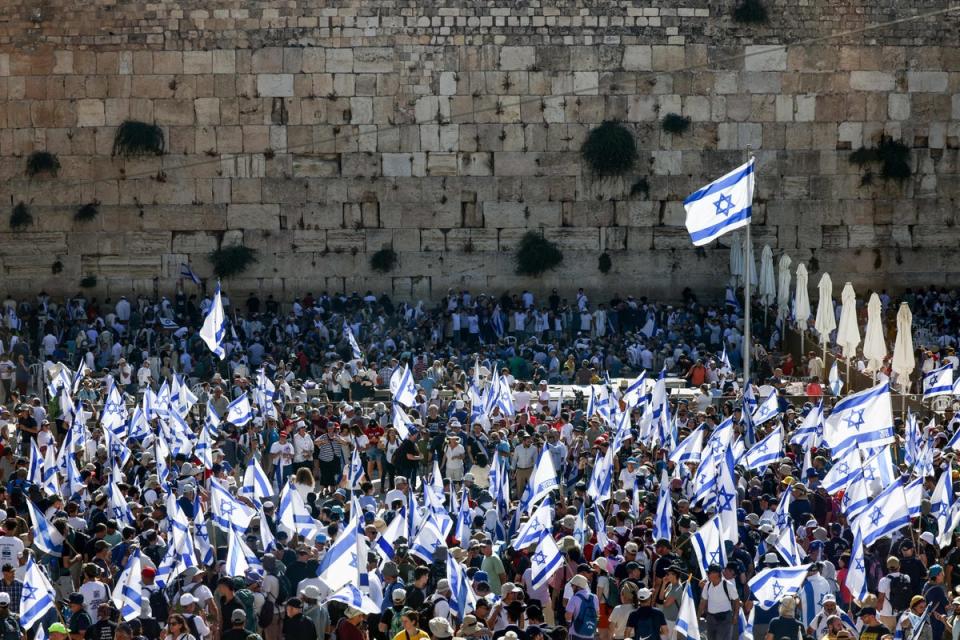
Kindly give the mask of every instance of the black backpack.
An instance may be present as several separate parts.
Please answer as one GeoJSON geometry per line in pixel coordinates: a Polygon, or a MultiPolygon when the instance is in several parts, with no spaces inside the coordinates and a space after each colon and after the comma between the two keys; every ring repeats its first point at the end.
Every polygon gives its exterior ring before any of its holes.
{"type": "Polygon", "coordinates": [[[440,601],[446,601],[447,599],[438,594],[434,594],[425,601],[423,607],[418,611],[419,619],[419,626],[424,629],[428,629],[430,620],[432,620],[434,616],[435,605],[440,601]]]}
{"type": "Polygon", "coordinates": [[[898,613],[905,611],[909,609],[910,601],[913,596],[909,576],[901,573],[895,576],[889,576],[890,588],[890,603],[894,611],[898,613]]]}
{"type": "Polygon", "coordinates": [[[257,621],[260,628],[263,629],[267,628],[273,621],[276,613],[276,607],[273,601],[268,596],[264,602],[258,615],[257,621]]]}
{"type": "Polygon", "coordinates": [[[168,599],[164,590],[159,588],[155,588],[157,589],[150,592],[149,601],[153,617],[159,620],[167,620],[170,611],[168,599]]]}

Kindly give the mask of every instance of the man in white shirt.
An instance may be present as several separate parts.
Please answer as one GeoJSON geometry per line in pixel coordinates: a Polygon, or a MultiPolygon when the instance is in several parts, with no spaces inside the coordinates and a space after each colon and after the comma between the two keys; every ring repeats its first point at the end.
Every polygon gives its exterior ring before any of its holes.
{"type": "Polygon", "coordinates": [[[515,471],[516,495],[521,495],[527,485],[539,452],[537,448],[532,443],[532,435],[528,433],[523,433],[522,444],[515,449],[513,457],[513,464],[515,471]]]}
{"type": "Polygon", "coordinates": [[[298,469],[305,466],[308,467],[312,466],[314,447],[314,442],[312,436],[306,432],[306,425],[303,420],[299,420],[296,426],[296,430],[293,437],[293,445],[295,451],[293,461],[294,467],[298,469]]]}
{"type": "Polygon", "coordinates": [[[900,559],[895,556],[889,556],[886,563],[888,573],[880,579],[877,588],[878,594],[876,607],[878,620],[890,629],[894,629],[902,611],[894,608],[891,601],[891,581],[905,581],[908,585],[910,581],[909,576],[900,572],[900,559]]]}
{"type": "Polygon", "coordinates": [[[703,588],[699,609],[699,615],[706,620],[706,640],[731,640],[733,632],[736,628],[740,603],[735,585],[729,580],[723,577],[721,567],[717,565],[710,565],[708,569],[708,577],[703,588]]]}
{"type": "Polygon", "coordinates": [[[295,451],[294,445],[287,440],[288,435],[286,431],[281,431],[279,435],[279,440],[272,445],[270,451],[272,464],[281,466],[282,477],[284,481],[291,475],[295,451]]]}
{"type": "Polygon", "coordinates": [[[151,385],[152,377],[151,370],[147,361],[144,361],[141,365],[137,372],[138,387],[142,390],[144,390],[151,385]]]}
{"type": "Polygon", "coordinates": [[[0,565],[8,563],[16,567],[19,563],[19,559],[25,547],[21,539],[15,536],[15,531],[17,527],[17,521],[13,519],[8,519],[4,522],[3,529],[3,534],[0,538],[0,565]]]}

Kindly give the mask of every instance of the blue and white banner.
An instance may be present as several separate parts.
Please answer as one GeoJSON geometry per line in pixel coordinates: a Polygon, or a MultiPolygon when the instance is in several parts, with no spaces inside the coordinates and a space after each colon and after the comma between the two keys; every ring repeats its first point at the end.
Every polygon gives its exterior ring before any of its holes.
{"type": "Polygon", "coordinates": [[[853,525],[861,530],[864,544],[869,546],[882,537],[890,534],[910,524],[910,518],[908,505],[903,483],[901,477],[880,493],[859,516],[853,525]]]}
{"type": "Polygon", "coordinates": [[[253,420],[253,410],[248,397],[245,393],[241,393],[241,395],[229,404],[227,410],[224,420],[236,426],[241,427],[246,425],[253,420]]]}
{"type": "Polygon", "coordinates": [[[748,582],[748,586],[756,598],[760,607],[768,609],[781,602],[783,598],[795,595],[806,578],[810,564],[800,566],[768,568],[759,572],[748,582]]]}
{"type": "Polygon", "coordinates": [[[740,462],[750,470],[759,470],[779,461],[781,457],[783,448],[783,435],[782,426],[778,425],[770,434],[746,452],[740,462]]]}
{"type": "Polygon", "coordinates": [[[721,529],[721,524],[719,516],[715,516],[700,527],[692,535],[692,543],[702,571],[702,575],[707,576],[709,566],[714,565],[725,566],[727,561],[724,539],[721,529]]]}
{"type": "Polygon", "coordinates": [[[754,188],[754,158],[750,161],[697,191],[686,198],[684,202],[686,213],[686,227],[695,246],[702,246],[731,231],[744,227],[750,223],[754,188]]]}
{"type": "Polygon", "coordinates": [[[23,581],[23,588],[18,611],[20,624],[24,629],[28,630],[43,619],[46,613],[55,607],[56,594],[54,589],[39,565],[31,557],[28,561],[23,581]]]}
{"type": "Polygon", "coordinates": [[[381,610],[368,596],[364,595],[358,587],[352,584],[347,584],[329,596],[322,604],[330,602],[339,602],[368,614],[379,614],[381,610]]]}
{"type": "Polygon", "coordinates": [[[225,359],[226,354],[222,345],[224,340],[226,324],[224,311],[222,303],[220,284],[218,282],[212,304],[205,318],[199,334],[201,338],[211,351],[221,360],[225,359]]]}
{"type": "Polygon", "coordinates": [[[923,375],[923,396],[925,400],[935,397],[945,395],[952,395],[953,391],[953,369],[952,365],[948,363],[923,375]]]}
{"type": "Polygon", "coordinates": [[[751,419],[755,427],[757,427],[774,418],[779,414],[779,410],[778,397],[776,391],[772,391],[759,405],[753,413],[751,419]]]}
{"type": "Polygon", "coordinates": [[[653,526],[653,536],[654,540],[665,539],[672,540],[672,503],[670,491],[671,484],[668,478],[666,468],[661,473],[657,508],[653,526]]]}
{"type": "Polygon", "coordinates": [[[124,621],[128,621],[142,616],[143,587],[141,571],[141,551],[135,548],[130,554],[128,561],[113,590],[111,600],[120,613],[120,618],[124,621]]]}
{"type": "Polygon", "coordinates": [[[894,441],[894,425],[889,385],[886,381],[874,387],[847,396],[838,401],[825,423],[824,440],[834,453],[840,452],[851,446],[857,446],[862,449],[869,449],[890,444],[894,441]]]}
{"type": "Polygon", "coordinates": [[[548,581],[564,564],[564,557],[552,536],[547,536],[541,540],[531,558],[531,585],[534,590],[541,589],[548,581]]]}
{"type": "Polygon", "coordinates": [[[699,617],[697,612],[691,583],[688,582],[683,593],[676,624],[676,631],[678,636],[687,638],[687,640],[700,640],[701,636],[699,628],[699,617]]]}

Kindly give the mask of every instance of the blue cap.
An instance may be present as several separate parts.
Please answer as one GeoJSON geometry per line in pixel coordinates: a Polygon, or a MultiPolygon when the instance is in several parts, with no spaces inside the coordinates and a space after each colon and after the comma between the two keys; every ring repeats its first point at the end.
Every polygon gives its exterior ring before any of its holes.
{"type": "Polygon", "coordinates": [[[741,521],[745,519],[747,515],[747,514],[746,510],[742,508],[738,508],[736,513],[737,519],[741,521]]]}
{"type": "Polygon", "coordinates": [[[820,550],[824,548],[824,543],[819,540],[815,540],[810,543],[809,548],[812,550],[817,549],[815,550],[820,550]]]}
{"type": "Polygon", "coordinates": [[[472,578],[476,582],[489,582],[489,577],[486,571],[477,571],[472,578]]]}

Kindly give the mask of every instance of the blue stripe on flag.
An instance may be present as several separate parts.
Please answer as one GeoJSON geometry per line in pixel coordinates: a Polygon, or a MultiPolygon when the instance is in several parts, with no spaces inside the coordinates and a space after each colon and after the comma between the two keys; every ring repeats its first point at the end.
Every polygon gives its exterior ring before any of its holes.
{"type": "Polygon", "coordinates": [[[684,201],[684,205],[692,203],[707,197],[712,194],[730,187],[744,179],[746,177],[753,173],[754,169],[754,162],[749,162],[743,171],[731,175],[725,178],[704,187],[687,197],[684,201]]]}
{"type": "Polygon", "coordinates": [[[709,227],[695,231],[690,232],[691,239],[694,243],[707,238],[711,238],[720,233],[726,228],[747,220],[751,219],[752,206],[748,206],[726,217],[723,221],[709,227]]]}

